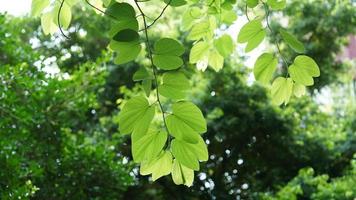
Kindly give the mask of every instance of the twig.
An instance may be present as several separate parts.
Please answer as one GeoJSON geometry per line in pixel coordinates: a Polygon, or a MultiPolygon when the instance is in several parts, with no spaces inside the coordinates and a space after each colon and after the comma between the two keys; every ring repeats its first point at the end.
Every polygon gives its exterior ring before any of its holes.
{"type": "Polygon", "coordinates": [[[64,4],[65,0],[62,0],[62,1],[59,8],[57,17],[57,21],[58,23],[59,29],[61,33],[66,39],[70,39],[67,35],[66,36],[62,29],[60,22],[60,15],[64,4]]]}
{"type": "Polygon", "coordinates": [[[157,70],[153,62],[152,52],[148,35],[148,28],[146,20],[146,17],[143,11],[139,5],[137,0],[136,0],[134,1],[138,9],[142,16],[144,25],[144,30],[143,28],[145,35],[147,48],[148,50],[148,55],[151,63],[152,69],[154,76],[156,89],[157,101],[159,105],[160,109],[162,113],[163,122],[166,130],[169,135],[169,132],[166,121],[165,112],[162,105],[160,98],[159,91],[159,87],[157,75],[157,70]]]}
{"type": "MultiPolygon", "coordinates": [[[[274,32],[270,25],[269,20],[270,12],[267,4],[263,2],[264,8],[265,8],[266,16],[266,20],[267,26],[271,33],[273,34],[274,32]]],[[[282,53],[281,49],[278,43],[278,40],[276,40],[275,44],[277,48],[278,52],[280,55],[283,61],[286,66],[287,70],[287,77],[288,75],[288,63],[286,59],[282,53]]],[[[278,35],[278,33],[275,34],[278,35]]]]}
{"type": "MultiPolygon", "coordinates": [[[[170,0],[162,10],[160,14],[153,20],[153,22],[146,27],[147,29],[154,25],[163,15],[166,10],[169,6],[172,0],[170,0]]],[[[142,31],[145,29],[142,29],[138,31],[142,31]]],[[[137,2],[136,0],[135,2],[137,2]]],[[[142,13],[141,14],[142,16],[142,13]]]]}
{"type": "Polygon", "coordinates": [[[93,8],[101,13],[110,17],[116,20],[119,20],[114,16],[109,14],[95,6],[88,1],[90,0],[85,0],[87,4],[93,8]]]}

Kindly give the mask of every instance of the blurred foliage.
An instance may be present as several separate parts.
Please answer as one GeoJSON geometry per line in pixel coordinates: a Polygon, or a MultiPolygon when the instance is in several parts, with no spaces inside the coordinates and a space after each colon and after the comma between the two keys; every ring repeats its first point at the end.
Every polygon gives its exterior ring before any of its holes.
{"type": "MultiPolygon", "coordinates": [[[[123,97],[132,95],[140,91],[130,78],[137,67],[138,62],[122,66],[114,65],[106,48],[107,41],[105,37],[106,19],[88,10],[78,10],[74,16],[73,29],[69,30],[70,40],[64,40],[58,35],[51,38],[43,35],[36,20],[0,15],[0,170],[0,199],[147,199],[289,199],[352,199],[356,197],[355,185],[356,121],[355,108],[352,103],[327,112],[322,111],[320,104],[314,102],[317,97],[309,96],[291,102],[285,107],[277,108],[270,103],[269,95],[261,85],[248,83],[249,69],[245,67],[239,57],[231,59],[220,73],[210,71],[190,76],[192,87],[191,100],[198,104],[208,119],[208,133],[203,136],[209,144],[210,160],[203,165],[192,188],[174,186],[170,177],[163,178],[154,183],[149,179],[138,175],[138,168],[131,162],[130,141],[117,133],[116,117],[123,97]],[[62,71],[51,75],[45,70],[58,68],[62,71]]],[[[292,1],[285,14],[289,20],[289,29],[307,44],[307,52],[318,61],[323,74],[318,80],[316,88],[321,89],[339,81],[350,68],[335,58],[346,42],[345,37],[355,32],[355,7],[345,1],[304,1],[292,1]]],[[[185,69],[187,74],[195,69],[188,65],[185,69]]],[[[341,82],[334,90],[341,91],[344,86],[341,82]]],[[[168,17],[161,20],[173,23],[168,17]]],[[[170,27],[171,34],[178,31],[170,27]]],[[[146,60],[139,60],[140,64],[144,64],[146,60]]]]}

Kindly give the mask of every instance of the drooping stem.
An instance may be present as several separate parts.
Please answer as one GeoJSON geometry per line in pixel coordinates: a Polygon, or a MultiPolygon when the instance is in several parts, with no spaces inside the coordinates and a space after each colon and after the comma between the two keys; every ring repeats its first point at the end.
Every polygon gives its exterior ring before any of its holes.
{"type": "MultiPolygon", "coordinates": [[[[263,4],[265,9],[266,15],[266,19],[267,27],[273,35],[274,32],[270,25],[269,19],[270,13],[270,11],[267,4],[264,1],[263,4]]],[[[288,76],[288,63],[282,52],[278,42],[278,40],[276,40],[275,44],[277,48],[278,52],[280,55],[284,63],[287,70],[287,75],[285,76],[288,76]]],[[[276,35],[279,35],[277,32],[276,35]]]]}
{"type": "Polygon", "coordinates": [[[148,56],[150,60],[151,66],[153,72],[155,85],[156,86],[155,91],[156,91],[157,101],[159,106],[162,113],[162,117],[165,128],[168,134],[169,134],[169,131],[167,126],[165,112],[163,108],[161,100],[160,101],[158,78],[157,73],[157,69],[154,64],[153,61],[152,50],[150,45],[150,41],[148,35],[148,27],[146,19],[146,17],[137,0],[135,0],[135,3],[138,9],[141,14],[143,19],[145,39],[146,39],[146,44],[148,52],[148,56]]]}
{"type": "Polygon", "coordinates": [[[61,13],[65,0],[62,0],[58,11],[57,17],[57,21],[59,29],[61,33],[66,39],[70,39],[67,35],[66,36],[62,29],[60,22],[60,17],[61,13]]]}

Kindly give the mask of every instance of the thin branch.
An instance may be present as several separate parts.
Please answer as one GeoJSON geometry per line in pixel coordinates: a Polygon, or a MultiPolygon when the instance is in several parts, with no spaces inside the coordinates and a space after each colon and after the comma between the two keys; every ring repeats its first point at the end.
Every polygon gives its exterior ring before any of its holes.
{"type": "Polygon", "coordinates": [[[159,91],[159,87],[157,74],[157,70],[153,62],[153,59],[152,52],[148,35],[148,28],[146,20],[146,17],[143,11],[139,5],[137,0],[134,0],[135,3],[142,16],[144,25],[144,30],[143,28],[145,35],[147,48],[148,50],[148,54],[151,64],[152,70],[154,75],[156,90],[157,101],[159,105],[160,109],[162,113],[163,122],[166,130],[169,135],[169,132],[166,121],[165,112],[162,105],[160,98],[159,91]]]}
{"type": "MultiPolygon", "coordinates": [[[[274,32],[270,25],[269,20],[270,12],[267,4],[263,2],[264,8],[265,8],[266,16],[266,20],[267,26],[271,33],[273,34],[274,32]]],[[[275,44],[277,48],[278,52],[280,55],[283,61],[286,66],[287,70],[288,68],[288,63],[286,59],[282,53],[281,49],[279,45],[278,40],[276,40],[275,44]]],[[[288,75],[288,69],[287,71],[287,77],[288,75]]],[[[275,34],[278,35],[278,33],[275,34]]]]}
{"type": "MultiPolygon", "coordinates": [[[[146,29],[147,29],[154,25],[163,15],[166,10],[169,6],[172,0],[170,0],[162,10],[160,14],[154,19],[152,23],[147,26],[146,29]]],[[[145,29],[142,29],[138,31],[142,31],[145,29]]],[[[135,2],[137,2],[136,0],[135,2]]]]}
{"type": "Polygon", "coordinates": [[[61,33],[66,39],[70,39],[67,35],[66,36],[62,29],[60,22],[60,15],[64,4],[65,0],[62,0],[58,11],[57,20],[59,28],[59,29],[61,33]]]}
{"type": "Polygon", "coordinates": [[[246,2],[245,10],[245,14],[248,20],[249,22],[250,20],[250,19],[248,15],[248,7],[246,2]]]}
{"type": "Polygon", "coordinates": [[[95,6],[88,1],[90,0],[85,0],[87,4],[93,8],[101,13],[110,17],[116,20],[119,20],[114,16],[109,14],[95,6]]]}

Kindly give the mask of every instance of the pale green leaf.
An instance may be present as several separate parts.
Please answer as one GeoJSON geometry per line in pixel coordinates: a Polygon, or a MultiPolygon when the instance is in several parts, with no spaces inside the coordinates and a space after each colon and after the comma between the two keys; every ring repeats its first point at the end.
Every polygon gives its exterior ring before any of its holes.
{"type": "Polygon", "coordinates": [[[208,56],[209,52],[209,47],[210,47],[208,43],[203,41],[197,43],[192,47],[189,58],[190,59],[190,63],[196,63],[201,60],[208,56]]]}
{"type": "Polygon", "coordinates": [[[140,43],[136,41],[132,42],[119,42],[112,40],[109,45],[109,48],[113,50],[118,54],[114,61],[116,65],[117,64],[123,64],[129,62],[133,60],[138,56],[141,51],[141,47],[140,43]]]}
{"type": "Polygon", "coordinates": [[[210,51],[209,56],[209,61],[208,61],[210,66],[216,71],[218,71],[222,69],[224,64],[224,57],[219,54],[220,53],[215,50],[211,50],[213,51],[210,51]]]}
{"type": "Polygon", "coordinates": [[[258,0],[246,0],[247,5],[249,8],[253,8],[257,6],[258,4],[258,0]]]}
{"type": "Polygon", "coordinates": [[[265,38],[266,32],[264,28],[263,29],[262,24],[260,20],[252,20],[243,26],[238,36],[238,42],[241,43],[247,43],[245,50],[247,52],[251,51],[257,47],[263,40],[265,38]]]}
{"type": "Polygon", "coordinates": [[[320,71],[318,66],[315,61],[311,58],[307,56],[302,55],[296,57],[293,64],[288,68],[289,73],[292,79],[297,83],[307,86],[313,85],[314,83],[313,77],[319,77],[320,75],[320,71]]]}
{"type": "Polygon", "coordinates": [[[284,41],[293,49],[298,53],[303,53],[305,50],[303,43],[300,42],[296,37],[284,30],[280,30],[280,33],[284,41]]]}
{"type": "Polygon", "coordinates": [[[288,78],[279,77],[275,79],[272,85],[271,91],[272,97],[272,102],[277,105],[280,105],[284,103],[287,104],[289,101],[293,91],[293,83],[292,79],[288,78]]]}
{"type": "Polygon", "coordinates": [[[281,10],[285,8],[286,6],[286,0],[267,0],[267,4],[274,10],[281,10]]]}
{"type": "Polygon", "coordinates": [[[154,105],[149,105],[148,101],[145,97],[139,96],[131,99],[125,104],[119,115],[119,130],[121,134],[128,134],[132,132],[137,132],[137,134],[144,135],[147,131],[150,124],[153,118],[155,113],[155,109],[154,105]]]}
{"type": "Polygon", "coordinates": [[[226,58],[231,55],[234,50],[234,44],[232,39],[230,35],[225,34],[223,35],[214,41],[214,44],[217,50],[220,54],[221,55],[225,58],[226,58]]]}
{"type": "Polygon", "coordinates": [[[136,135],[135,136],[136,132],[133,133],[132,138],[132,152],[133,158],[135,162],[148,161],[152,160],[153,159],[158,156],[158,155],[162,150],[167,140],[167,133],[154,130],[150,130],[144,135],[136,135]]]}
{"type": "Polygon", "coordinates": [[[172,178],[175,184],[179,185],[183,184],[189,187],[193,184],[194,176],[194,171],[181,164],[175,159],[173,164],[172,173],[172,178]]]}
{"type": "Polygon", "coordinates": [[[190,85],[188,80],[185,75],[181,72],[167,72],[163,74],[163,79],[162,83],[159,87],[159,93],[163,96],[173,99],[184,99],[186,96],[187,92],[190,88],[190,85]]]}
{"type": "Polygon", "coordinates": [[[272,78],[273,75],[277,67],[278,61],[276,57],[273,54],[269,53],[265,53],[258,57],[258,58],[255,63],[254,68],[254,73],[255,79],[259,81],[264,84],[268,84],[272,78]]]}
{"type": "Polygon", "coordinates": [[[181,56],[184,52],[184,47],[177,41],[173,39],[167,38],[162,38],[155,43],[154,48],[153,62],[155,66],[165,70],[171,70],[176,69],[183,65],[183,60],[178,56],[181,56]]]}
{"type": "Polygon", "coordinates": [[[207,130],[207,125],[203,115],[199,108],[197,106],[190,102],[185,101],[181,101],[181,102],[174,103],[172,107],[173,114],[185,123],[190,126],[194,130],[198,132],[199,133],[205,133],[207,130]]]}
{"type": "Polygon", "coordinates": [[[296,83],[295,83],[293,87],[293,94],[297,97],[299,98],[300,97],[305,95],[306,93],[306,87],[303,85],[296,83]]]}
{"type": "Polygon", "coordinates": [[[55,33],[58,29],[57,25],[54,22],[54,16],[52,12],[46,12],[48,13],[44,13],[41,17],[41,26],[44,33],[46,35],[55,33]]]}
{"type": "Polygon", "coordinates": [[[181,163],[191,169],[198,171],[199,169],[199,161],[197,158],[197,157],[193,151],[186,146],[186,144],[190,144],[179,140],[175,139],[171,141],[171,150],[174,157],[181,163]]]}
{"type": "Polygon", "coordinates": [[[142,162],[140,169],[140,174],[143,175],[147,175],[152,174],[152,178],[154,182],[156,180],[163,176],[170,174],[172,170],[173,166],[173,159],[171,153],[168,151],[162,151],[159,155],[159,156],[154,159],[150,161],[146,161],[142,162]]]}
{"type": "Polygon", "coordinates": [[[48,7],[50,4],[50,0],[32,0],[31,9],[31,16],[36,17],[40,15],[44,9],[48,7]]]}

